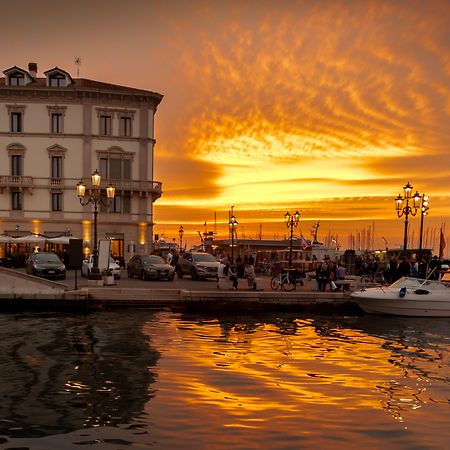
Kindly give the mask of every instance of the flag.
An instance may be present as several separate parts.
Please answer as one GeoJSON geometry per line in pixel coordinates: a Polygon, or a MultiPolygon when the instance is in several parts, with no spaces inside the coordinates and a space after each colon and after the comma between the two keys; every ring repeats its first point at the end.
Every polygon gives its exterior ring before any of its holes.
{"type": "Polygon", "coordinates": [[[440,237],[439,254],[439,259],[443,259],[444,255],[444,249],[446,245],[445,241],[442,227],[441,226],[440,233],[440,237]]]}
{"type": "Polygon", "coordinates": [[[306,250],[309,246],[308,242],[307,242],[303,236],[304,235],[301,235],[300,240],[302,250],[306,250]]]}

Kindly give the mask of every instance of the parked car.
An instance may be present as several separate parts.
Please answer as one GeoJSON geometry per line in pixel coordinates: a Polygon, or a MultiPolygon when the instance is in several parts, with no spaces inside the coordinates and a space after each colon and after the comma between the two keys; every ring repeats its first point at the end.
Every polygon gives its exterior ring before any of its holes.
{"type": "Polygon", "coordinates": [[[175,268],[164,261],[160,256],[154,255],[134,255],[128,263],[127,268],[127,273],[129,278],[136,276],[144,280],[151,279],[168,279],[169,281],[173,281],[175,273],[175,268]]]}
{"type": "Polygon", "coordinates": [[[218,269],[219,263],[213,255],[205,252],[184,252],[178,259],[176,267],[176,271],[179,278],[182,278],[185,274],[190,275],[193,280],[205,278],[217,278],[218,274],[218,269]]]}
{"type": "Polygon", "coordinates": [[[66,277],[66,267],[57,254],[50,252],[39,252],[33,254],[26,259],[26,273],[37,276],[50,279],[60,279],[64,280],[66,277]]]}
{"type": "MultiPolygon", "coordinates": [[[[81,275],[84,276],[88,276],[91,274],[93,267],[93,255],[89,255],[88,257],[83,260],[81,271],[81,275]]],[[[111,270],[112,274],[114,277],[114,279],[120,279],[121,277],[121,269],[119,263],[116,261],[111,257],[110,256],[109,265],[109,269],[111,270]]]]}

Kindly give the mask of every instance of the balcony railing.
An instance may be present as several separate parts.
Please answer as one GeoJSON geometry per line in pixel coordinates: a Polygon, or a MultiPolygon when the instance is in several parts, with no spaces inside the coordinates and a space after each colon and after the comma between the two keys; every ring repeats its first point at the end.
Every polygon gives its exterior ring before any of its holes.
{"type": "MultiPolygon", "coordinates": [[[[55,178],[51,177],[47,178],[41,177],[19,176],[4,175],[0,175],[0,188],[45,188],[76,189],[76,185],[79,180],[70,178],[55,178]]],[[[102,179],[101,188],[106,188],[111,182],[117,191],[125,191],[138,192],[140,195],[152,193],[155,197],[160,197],[162,193],[162,183],[158,181],[128,180],[102,179]]],[[[82,179],[86,184],[90,185],[90,179],[82,179]]]]}
{"type": "Polygon", "coordinates": [[[22,188],[33,187],[33,177],[28,176],[2,175],[4,176],[0,176],[0,187],[5,188],[3,187],[22,188]]]}
{"type": "Polygon", "coordinates": [[[162,183],[157,181],[128,180],[123,180],[107,179],[102,181],[101,188],[106,188],[110,183],[119,191],[126,191],[145,192],[157,194],[161,195],[162,191],[162,183]]]}

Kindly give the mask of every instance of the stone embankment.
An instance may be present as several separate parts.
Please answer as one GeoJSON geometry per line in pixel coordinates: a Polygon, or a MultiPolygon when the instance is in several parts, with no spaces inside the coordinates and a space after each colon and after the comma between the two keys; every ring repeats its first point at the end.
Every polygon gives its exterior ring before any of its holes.
{"type": "Polygon", "coordinates": [[[124,288],[115,286],[101,287],[86,287],[76,290],[71,290],[65,284],[46,280],[5,268],[0,268],[0,310],[43,310],[48,311],[61,310],[80,311],[125,308],[142,308],[163,309],[175,311],[202,312],[209,311],[222,312],[281,311],[309,311],[325,313],[356,313],[361,311],[350,301],[349,292],[314,292],[310,283],[298,287],[297,291],[289,292],[266,290],[253,291],[241,290],[235,291],[210,289],[214,284],[206,290],[170,289],[124,288]]]}

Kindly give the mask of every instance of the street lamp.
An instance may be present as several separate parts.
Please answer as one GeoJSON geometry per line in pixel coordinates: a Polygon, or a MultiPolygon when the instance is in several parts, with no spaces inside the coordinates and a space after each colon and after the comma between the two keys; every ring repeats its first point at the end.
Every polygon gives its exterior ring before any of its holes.
{"type": "Polygon", "coordinates": [[[90,279],[101,279],[101,278],[98,266],[98,257],[97,234],[97,225],[98,207],[100,203],[106,206],[110,205],[110,201],[114,199],[115,193],[115,188],[111,184],[106,188],[107,200],[102,199],[100,186],[101,182],[101,176],[97,169],[91,174],[91,187],[88,196],[86,196],[86,186],[81,179],[77,184],[77,195],[81,205],[85,206],[91,203],[94,205],[94,233],[93,256],[93,266],[90,279]]]}
{"type": "Polygon", "coordinates": [[[300,214],[297,210],[293,216],[291,216],[289,212],[286,212],[285,217],[285,222],[287,227],[290,228],[290,242],[289,253],[288,268],[291,269],[292,265],[292,260],[293,238],[293,231],[294,227],[297,227],[299,222],[300,216],[300,214]]]}
{"type": "Polygon", "coordinates": [[[408,232],[408,218],[410,214],[415,216],[419,208],[421,196],[417,191],[415,193],[412,197],[411,194],[413,187],[408,183],[404,187],[404,197],[400,194],[395,198],[397,215],[400,218],[405,215],[404,225],[405,223],[404,232],[404,241],[403,250],[406,257],[407,244],[408,232]],[[413,206],[411,207],[408,202],[413,201],[413,206]],[[404,202],[406,202],[404,207],[404,202]]]}
{"type": "Polygon", "coordinates": [[[231,235],[231,263],[235,262],[234,261],[234,238],[238,224],[238,223],[234,215],[231,215],[229,222],[229,227],[231,235]]]}
{"type": "Polygon", "coordinates": [[[425,194],[423,194],[421,198],[421,217],[420,230],[419,245],[418,258],[420,261],[422,251],[423,233],[423,226],[424,216],[428,215],[429,205],[429,196],[425,194]]]}
{"type": "Polygon", "coordinates": [[[179,243],[180,249],[180,254],[182,251],[182,243],[184,231],[182,224],[179,229],[179,233],[180,245],[179,243]]]}

